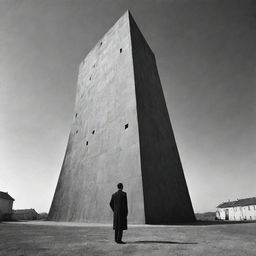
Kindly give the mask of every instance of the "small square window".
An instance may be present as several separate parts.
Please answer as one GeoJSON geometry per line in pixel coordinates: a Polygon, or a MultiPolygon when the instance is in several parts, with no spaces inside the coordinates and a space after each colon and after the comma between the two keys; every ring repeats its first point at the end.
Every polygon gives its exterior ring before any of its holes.
{"type": "Polygon", "coordinates": [[[125,124],[125,129],[128,129],[128,124],[129,123],[125,124]]]}
{"type": "Polygon", "coordinates": [[[122,48],[120,48],[120,53],[122,53],[122,48]]]}

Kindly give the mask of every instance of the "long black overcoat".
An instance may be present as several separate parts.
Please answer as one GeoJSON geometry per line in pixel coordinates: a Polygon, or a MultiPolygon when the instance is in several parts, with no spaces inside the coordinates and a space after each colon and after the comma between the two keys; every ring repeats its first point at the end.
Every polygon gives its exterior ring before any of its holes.
{"type": "Polygon", "coordinates": [[[113,229],[126,230],[127,228],[127,220],[128,210],[127,201],[127,197],[126,193],[121,190],[118,190],[117,192],[113,194],[110,203],[110,207],[112,208],[113,212],[113,229]]]}

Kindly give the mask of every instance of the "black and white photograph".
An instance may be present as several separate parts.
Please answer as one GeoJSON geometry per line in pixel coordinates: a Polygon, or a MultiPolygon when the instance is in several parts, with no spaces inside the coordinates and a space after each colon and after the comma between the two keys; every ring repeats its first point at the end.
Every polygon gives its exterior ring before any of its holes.
{"type": "Polygon", "coordinates": [[[252,0],[0,0],[0,256],[120,256],[124,255],[139,256],[255,256],[256,216],[256,1],[252,0]]]}

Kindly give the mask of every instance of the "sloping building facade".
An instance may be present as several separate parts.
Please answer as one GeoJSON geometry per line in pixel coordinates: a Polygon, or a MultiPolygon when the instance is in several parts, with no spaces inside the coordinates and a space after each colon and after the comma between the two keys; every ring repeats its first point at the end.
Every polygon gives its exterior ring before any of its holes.
{"type": "Polygon", "coordinates": [[[49,214],[48,220],[108,223],[112,221],[112,212],[109,206],[110,196],[116,189],[116,184],[122,182],[127,193],[129,213],[128,219],[129,223],[170,224],[168,223],[194,221],[195,217],[175,140],[158,73],[154,54],[148,45],[130,13],[126,12],[95,46],[80,65],[74,116],[64,160],[49,214]]]}

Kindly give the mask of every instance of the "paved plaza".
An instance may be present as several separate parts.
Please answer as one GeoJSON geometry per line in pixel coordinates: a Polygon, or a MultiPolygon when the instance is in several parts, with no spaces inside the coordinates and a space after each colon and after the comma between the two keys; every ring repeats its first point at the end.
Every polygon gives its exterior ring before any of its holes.
{"type": "Polygon", "coordinates": [[[185,255],[194,256],[205,255],[209,256],[214,255],[231,256],[256,255],[255,243],[256,231],[256,223],[218,224],[218,222],[202,222],[195,225],[182,225],[160,226],[138,225],[130,225],[128,230],[124,234],[123,240],[127,243],[124,245],[116,244],[113,240],[114,234],[111,225],[70,223],[42,222],[24,222],[0,223],[0,256],[52,256],[56,255],[61,256],[86,256],[109,255],[113,256],[128,255],[140,255],[138,256],[151,255],[185,255]]]}

